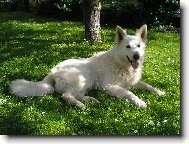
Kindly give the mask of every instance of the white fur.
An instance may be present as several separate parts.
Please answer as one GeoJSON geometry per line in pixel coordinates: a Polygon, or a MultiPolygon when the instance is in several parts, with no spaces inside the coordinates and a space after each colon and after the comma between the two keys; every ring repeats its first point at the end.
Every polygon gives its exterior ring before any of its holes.
{"type": "Polygon", "coordinates": [[[162,92],[145,83],[140,81],[141,77],[143,60],[144,60],[145,46],[147,34],[147,26],[143,25],[137,32],[135,36],[131,36],[126,33],[121,27],[117,26],[116,31],[116,42],[115,47],[106,52],[102,52],[98,53],[90,58],[84,59],[72,59],[66,60],[60,63],[51,69],[50,73],[40,82],[31,82],[24,80],[19,80],[13,81],[10,88],[12,93],[21,96],[41,96],[53,92],[54,90],[62,95],[63,98],[73,104],[83,109],[86,107],[81,101],[90,100],[96,103],[99,103],[99,101],[92,97],[85,96],[86,92],[91,89],[97,89],[106,91],[110,95],[115,96],[126,99],[137,106],[145,108],[148,105],[144,102],[127,89],[131,86],[135,86],[142,89],[146,89],[155,93],[159,95],[164,95],[164,92],[162,92]],[[137,51],[141,57],[137,60],[133,60],[133,56],[137,51]],[[135,61],[139,64],[137,68],[135,68],[132,66],[130,61],[135,61]],[[127,44],[131,46],[131,48],[126,48],[127,44]]]}

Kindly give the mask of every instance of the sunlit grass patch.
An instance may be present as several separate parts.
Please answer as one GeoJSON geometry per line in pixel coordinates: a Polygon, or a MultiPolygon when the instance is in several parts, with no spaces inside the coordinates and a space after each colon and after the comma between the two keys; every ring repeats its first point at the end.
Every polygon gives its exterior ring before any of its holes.
{"type": "MultiPolygon", "coordinates": [[[[108,96],[106,93],[98,91],[89,91],[88,95],[93,96],[101,102],[99,105],[94,105],[88,102],[86,103],[87,109],[83,111],[74,106],[69,104],[61,99],[60,95],[56,94],[48,95],[44,97],[23,99],[10,94],[9,91],[9,86],[12,80],[23,78],[28,80],[37,81],[43,79],[50,69],[59,62],[71,58],[89,57],[96,52],[107,50],[113,47],[115,34],[115,28],[106,29],[102,27],[102,43],[95,44],[91,45],[84,37],[84,27],[82,23],[78,22],[59,21],[52,19],[44,18],[36,18],[33,14],[19,13],[0,13],[0,57],[1,61],[0,74],[0,107],[1,111],[0,116],[0,134],[8,134],[47,135],[159,135],[180,135],[181,131],[180,126],[180,33],[172,33],[149,31],[148,36],[148,42],[146,50],[146,58],[144,63],[143,76],[143,80],[157,88],[166,92],[166,97],[159,97],[152,93],[132,88],[131,91],[145,101],[148,105],[147,109],[140,109],[131,104],[126,100],[108,96]]],[[[134,32],[134,30],[129,30],[129,32],[134,32]]]]}

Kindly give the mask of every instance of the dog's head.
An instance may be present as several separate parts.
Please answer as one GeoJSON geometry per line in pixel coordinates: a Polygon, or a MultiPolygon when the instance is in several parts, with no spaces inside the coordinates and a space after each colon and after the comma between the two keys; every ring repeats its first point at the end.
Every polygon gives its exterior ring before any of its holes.
{"type": "Polygon", "coordinates": [[[117,51],[119,54],[120,58],[125,60],[131,64],[134,69],[137,69],[139,66],[141,62],[141,60],[143,60],[147,38],[147,25],[142,25],[140,29],[136,31],[136,35],[127,35],[126,31],[121,28],[122,27],[117,26],[116,31],[116,47],[117,51]]]}

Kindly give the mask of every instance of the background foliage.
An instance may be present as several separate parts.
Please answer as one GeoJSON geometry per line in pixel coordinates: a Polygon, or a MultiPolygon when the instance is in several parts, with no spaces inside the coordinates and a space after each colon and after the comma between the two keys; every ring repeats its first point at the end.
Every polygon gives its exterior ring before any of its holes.
{"type": "MultiPolygon", "coordinates": [[[[101,19],[101,23],[105,25],[121,25],[129,27],[138,27],[144,23],[147,23],[151,28],[155,28],[158,30],[166,30],[168,26],[180,27],[180,4],[179,0],[102,0],[101,19]]],[[[39,15],[46,15],[68,20],[69,19],[73,20],[82,21],[83,19],[83,0],[30,0],[30,6],[32,11],[36,11],[39,15]]],[[[23,0],[1,0],[0,5],[0,11],[17,11],[22,10],[24,6],[23,4],[23,0]]]]}

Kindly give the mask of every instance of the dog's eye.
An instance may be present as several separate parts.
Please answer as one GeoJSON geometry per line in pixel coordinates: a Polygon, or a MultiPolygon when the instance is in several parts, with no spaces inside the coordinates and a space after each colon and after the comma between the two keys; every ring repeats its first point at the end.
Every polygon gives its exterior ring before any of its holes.
{"type": "Polygon", "coordinates": [[[129,45],[127,45],[126,48],[131,48],[131,46],[129,45]]]}
{"type": "Polygon", "coordinates": [[[140,47],[140,45],[136,45],[139,47],[140,47]]]}

